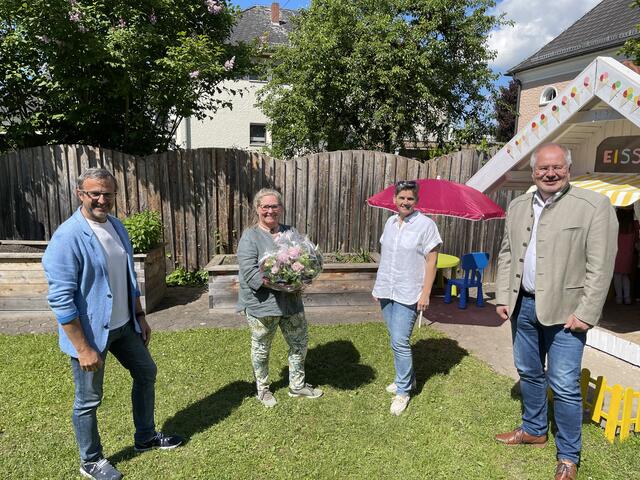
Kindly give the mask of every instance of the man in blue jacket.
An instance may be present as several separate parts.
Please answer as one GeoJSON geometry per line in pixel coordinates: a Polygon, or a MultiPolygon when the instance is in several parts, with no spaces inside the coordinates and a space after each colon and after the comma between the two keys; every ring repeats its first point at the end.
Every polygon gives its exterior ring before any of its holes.
{"type": "Polygon", "coordinates": [[[135,451],[145,451],[153,448],[170,449],[182,444],[182,438],[156,432],[154,417],[156,366],[147,348],[151,333],[139,300],[140,295],[134,270],[132,247],[126,230],[120,221],[109,214],[114,204],[117,183],[110,171],[91,167],[78,177],[76,194],[83,205],[55,231],[42,260],[49,286],[48,301],[59,323],[59,343],[62,351],[70,356],[75,386],[75,396],[72,419],[81,459],[80,473],[86,477],[99,480],[119,480],[123,475],[104,458],[97,426],[96,412],[102,398],[105,360],[109,351],[129,371],[133,379],[132,394],[132,411],[135,428],[134,447],[135,451]]]}

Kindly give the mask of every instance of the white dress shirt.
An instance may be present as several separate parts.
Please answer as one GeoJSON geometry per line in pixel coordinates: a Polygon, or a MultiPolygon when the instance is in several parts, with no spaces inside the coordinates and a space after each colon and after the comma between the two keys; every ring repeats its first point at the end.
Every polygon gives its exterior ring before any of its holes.
{"type": "Polygon", "coordinates": [[[416,303],[420,297],[424,281],[426,255],[442,242],[435,222],[421,213],[416,211],[409,215],[401,222],[397,213],[387,220],[380,240],[381,246],[381,258],[373,291],[373,297],[390,299],[403,304],[412,305],[416,303]]]}
{"type": "Polygon", "coordinates": [[[521,285],[522,289],[529,293],[535,294],[536,260],[537,227],[540,216],[544,208],[552,203],[566,192],[564,188],[562,191],[556,193],[544,201],[538,192],[534,193],[532,202],[534,217],[534,224],[533,222],[531,237],[526,250],[524,260],[522,279],[521,285]]]}

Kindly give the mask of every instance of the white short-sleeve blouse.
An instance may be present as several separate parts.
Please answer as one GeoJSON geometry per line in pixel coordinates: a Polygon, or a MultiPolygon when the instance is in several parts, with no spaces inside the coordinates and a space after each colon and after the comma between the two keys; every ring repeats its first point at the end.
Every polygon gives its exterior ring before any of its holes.
{"type": "Polygon", "coordinates": [[[420,297],[424,281],[426,255],[442,242],[439,232],[434,221],[419,212],[415,211],[404,219],[401,223],[397,214],[390,217],[387,221],[380,239],[381,247],[381,258],[373,291],[373,297],[390,299],[400,303],[411,305],[416,303],[420,297]]]}

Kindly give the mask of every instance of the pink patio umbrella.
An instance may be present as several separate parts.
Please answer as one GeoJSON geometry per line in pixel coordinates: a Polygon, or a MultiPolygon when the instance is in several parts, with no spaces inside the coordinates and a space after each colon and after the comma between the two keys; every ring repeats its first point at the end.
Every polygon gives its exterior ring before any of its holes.
{"type": "MultiPolygon", "coordinates": [[[[440,179],[421,179],[415,180],[419,187],[419,198],[415,209],[429,215],[441,215],[462,218],[476,221],[481,220],[504,218],[505,214],[504,210],[483,193],[466,185],[440,179]]],[[[368,198],[367,202],[369,206],[378,207],[397,212],[397,208],[394,202],[395,185],[392,185],[368,198]]]]}

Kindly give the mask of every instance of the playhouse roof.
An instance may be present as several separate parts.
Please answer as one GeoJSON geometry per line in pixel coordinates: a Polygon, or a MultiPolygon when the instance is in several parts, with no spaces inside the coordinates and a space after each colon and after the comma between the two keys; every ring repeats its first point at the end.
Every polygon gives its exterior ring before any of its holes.
{"type": "Polygon", "coordinates": [[[574,140],[576,145],[602,126],[602,122],[626,118],[640,128],[640,75],[614,59],[607,57],[598,57],[590,64],[523,128],[468,181],[467,185],[484,192],[496,187],[505,181],[509,172],[523,165],[532,151],[541,144],[553,141],[557,141],[570,147],[574,140]]]}
{"type": "Polygon", "coordinates": [[[603,0],[563,32],[532,55],[508,71],[508,75],[512,75],[522,71],[569,58],[594,52],[599,52],[620,46],[630,38],[638,36],[637,26],[640,22],[640,9],[630,6],[630,0],[603,0]]]}

